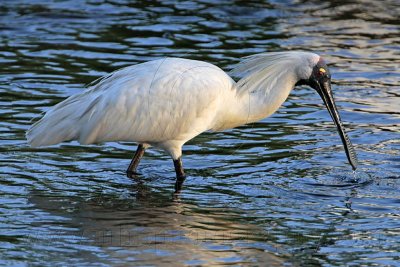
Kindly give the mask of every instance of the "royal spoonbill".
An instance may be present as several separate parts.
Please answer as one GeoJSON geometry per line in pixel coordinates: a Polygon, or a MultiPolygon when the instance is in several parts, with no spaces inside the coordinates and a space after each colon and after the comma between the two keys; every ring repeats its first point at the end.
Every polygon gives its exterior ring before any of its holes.
{"type": "Polygon", "coordinates": [[[70,97],[51,108],[44,116],[29,129],[26,136],[29,144],[34,147],[57,144],[64,141],[77,140],[82,144],[88,144],[109,141],[132,141],[138,144],[136,152],[127,170],[128,177],[133,177],[136,173],[139,162],[147,148],[151,146],[161,148],[172,157],[176,173],[175,191],[180,191],[185,175],[181,160],[183,144],[205,131],[218,131],[257,121],[273,114],[284,102],[293,88],[298,85],[307,85],[316,90],[321,97],[336,126],[344,146],[348,160],[354,170],[358,167],[356,154],[342,124],[331,89],[331,76],[328,68],[321,56],[310,52],[291,51],[285,52],[262,53],[246,57],[235,66],[230,74],[242,78],[237,82],[217,66],[205,62],[180,58],[164,58],[127,67],[116,71],[102,78],[87,90],[70,97]]]}

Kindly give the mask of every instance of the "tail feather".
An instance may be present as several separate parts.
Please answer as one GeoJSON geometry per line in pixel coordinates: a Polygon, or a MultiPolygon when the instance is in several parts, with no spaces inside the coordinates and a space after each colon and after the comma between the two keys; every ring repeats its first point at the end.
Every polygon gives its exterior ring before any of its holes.
{"type": "Polygon", "coordinates": [[[99,100],[91,95],[84,93],[76,95],[70,97],[58,104],[48,111],[46,113],[40,120],[33,124],[31,128],[27,131],[26,136],[28,143],[33,147],[45,146],[57,144],[61,142],[73,140],[78,138],[80,126],[78,127],[85,115],[90,114],[90,111],[97,102],[99,100]]]}

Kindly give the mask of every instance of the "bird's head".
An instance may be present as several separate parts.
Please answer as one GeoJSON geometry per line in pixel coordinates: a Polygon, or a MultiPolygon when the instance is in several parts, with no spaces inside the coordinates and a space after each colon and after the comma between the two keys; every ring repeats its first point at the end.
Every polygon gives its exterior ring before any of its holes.
{"type": "Polygon", "coordinates": [[[348,160],[354,170],[356,169],[358,163],[355,151],[345,131],[336,106],[331,88],[331,76],[328,67],[323,59],[318,55],[314,53],[297,51],[289,51],[285,52],[277,52],[256,54],[245,58],[232,68],[231,75],[241,77],[237,84],[239,93],[244,93],[255,92],[259,90],[265,93],[270,92],[275,89],[281,89],[286,87],[281,84],[292,90],[292,81],[297,85],[307,85],[316,90],[321,97],[333,120],[338,130],[343,143],[348,160]]]}
{"type": "Polygon", "coordinates": [[[346,133],[339,114],[335,103],[331,87],[331,76],[328,68],[324,60],[320,57],[317,63],[309,67],[312,67],[311,75],[305,79],[300,79],[295,85],[307,85],[315,89],[322,99],[325,105],[337,128],[345,149],[346,154],[349,162],[354,170],[355,170],[358,164],[357,157],[351,142],[347,134],[346,133]]]}

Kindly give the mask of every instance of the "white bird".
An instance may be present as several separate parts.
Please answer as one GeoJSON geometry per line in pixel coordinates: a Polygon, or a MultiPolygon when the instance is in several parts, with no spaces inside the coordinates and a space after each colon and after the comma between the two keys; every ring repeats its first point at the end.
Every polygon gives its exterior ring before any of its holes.
{"type": "Polygon", "coordinates": [[[292,51],[288,52],[262,53],[246,57],[233,68],[231,74],[243,77],[236,83],[229,75],[215,65],[200,61],[178,58],[165,58],[131,66],[118,70],[102,78],[94,85],[84,92],[71,96],[53,107],[37,122],[29,130],[26,135],[29,144],[34,147],[57,144],[64,141],[77,140],[82,144],[89,144],[110,141],[132,141],[138,144],[137,150],[127,170],[128,177],[133,177],[136,173],[137,167],[145,149],[151,146],[161,148],[171,156],[174,163],[177,179],[175,187],[176,191],[180,190],[185,177],[181,160],[183,144],[205,131],[220,131],[260,120],[273,114],[282,104],[296,85],[309,85],[319,93],[336,125],[343,143],[349,162],[355,170],[358,163],[355,152],[342,124],[331,90],[331,78],[328,68],[321,56],[313,53],[292,51]]]}

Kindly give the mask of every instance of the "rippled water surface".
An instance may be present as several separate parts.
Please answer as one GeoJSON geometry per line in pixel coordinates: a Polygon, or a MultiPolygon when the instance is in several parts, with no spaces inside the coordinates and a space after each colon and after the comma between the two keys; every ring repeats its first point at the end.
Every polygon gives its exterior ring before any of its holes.
{"type": "Polygon", "coordinates": [[[0,265],[96,265],[179,266],[190,265],[283,266],[338,266],[349,265],[394,266],[400,263],[400,142],[399,138],[400,122],[400,5],[398,1],[227,1],[16,1],[1,1],[0,10],[0,192],[0,265]],[[306,50],[322,54],[330,65],[337,104],[360,159],[360,169],[354,174],[347,162],[338,134],[318,95],[311,89],[303,87],[294,90],[285,104],[276,114],[257,123],[218,133],[204,133],[184,146],[184,163],[188,176],[183,193],[173,196],[174,173],[172,161],[164,152],[153,149],[148,150],[140,166],[141,182],[126,178],[125,171],[136,147],[130,143],[110,143],[86,146],[73,142],[45,148],[28,148],[24,135],[30,124],[51,106],[71,95],[82,91],[90,81],[121,67],[167,56],[183,57],[211,62],[227,70],[243,56],[261,51],[306,50]]]}

